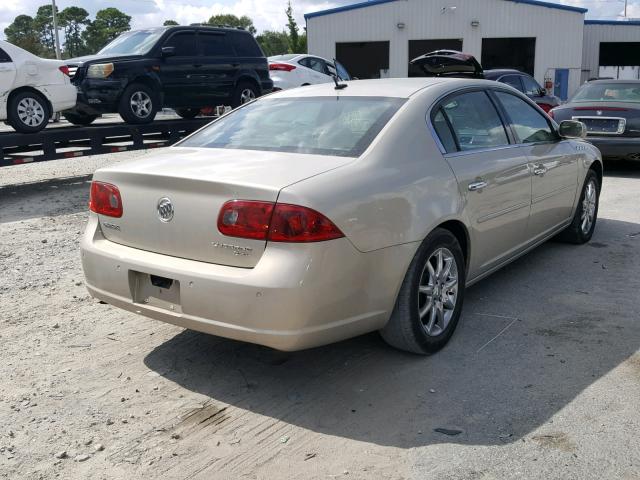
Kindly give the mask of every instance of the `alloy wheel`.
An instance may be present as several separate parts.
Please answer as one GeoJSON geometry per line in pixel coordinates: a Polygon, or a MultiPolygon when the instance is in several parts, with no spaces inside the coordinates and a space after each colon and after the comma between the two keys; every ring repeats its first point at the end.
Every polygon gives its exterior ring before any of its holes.
{"type": "Polygon", "coordinates": [[[240,101],[241,105],[251,101],[255,99],[257,97],[256,96],[253,90],[248,88],[246,88],[242,90],[240,97],[240,101]]]}
{"type": "Polygon", "coordinates": [[[421,323],[428,336],[438,336],[444,332],[453,316],[457,301],[459,280],[457,263],[451,251],[446,248],[439,248],[430,256],[425,265],[418,286],[418,311],[421,323]]]}
{"type": "Polygon", "coordinates": [[[594,222],[597,203],[597,188],[594,180],[592,178],[588,183],[585,189],[584,196],[582,202],[581,227],[582,232],[586,235],[590,232],[594,222]]]}
{"type": "Polygon", "coordinates": [[[38,127],[45,121],[46,115],[44,106],[37,100],[31,97],[25,97],[17,104],[17,111],[18,117],[23,124],[32,127],[38,127]]]}
{"type": "Polygon", "coordinates": [[[146,92],[142,91],[136,91],[131,95],[130,102],[131,110],[137,117],[141,118],[145,118],[149,116],[151,112],[152,105],[152,101],[150,97],[146,92]]]}

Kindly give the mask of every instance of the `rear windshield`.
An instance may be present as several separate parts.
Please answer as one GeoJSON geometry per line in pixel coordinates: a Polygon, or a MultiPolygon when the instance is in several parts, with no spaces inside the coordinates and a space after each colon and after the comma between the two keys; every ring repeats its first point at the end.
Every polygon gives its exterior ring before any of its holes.
{"type": "Polygon", "coordinates": [[[147,30],[140,30],[123,33],[98,52],[98,54],[131,55],[142,55],[147,53],[154,46],[156,42],[164,33],[165,29],[151,29],[147,30]]]}
{"type": "Polygon", "coordinates": [[[247,105],[227,115],[180,143],[178,146],[258,150],[355,157],[360,156],[404,102],[404,99],[381,97],[309,97],[305,98],[265,98],[247,105]]]}
{"type": "Polygon", "coordinates": [[[597,101],[614,102],[629,102],[640,103],[640,82],[638,83],[599,83],[587,84],[581,87],[575,95],[572,101],[579,102],[597,101]]]}

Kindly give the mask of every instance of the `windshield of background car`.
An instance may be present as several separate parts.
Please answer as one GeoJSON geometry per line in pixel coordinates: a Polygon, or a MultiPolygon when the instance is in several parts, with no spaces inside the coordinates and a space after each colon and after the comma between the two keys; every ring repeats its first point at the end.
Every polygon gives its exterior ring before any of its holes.
{"type": "Polygon", "coordinates": [[[232,112],[177,145],[184,147],[198,147],[258,150],[355,157],[362,154],[405,101],[406,99],[382,97],[340,97],[268,98],[258,100],[232,112]]]}
{"type": "Polygon", "coordinates": [[[139,55],[146,54],[155,44],[165,31],[164,29],[152,29],[148,30],[139,30],[125,33],[119,36],[98,52],[98,54],[125,55],[139,55]]]}
{"type": "Polygon", "coordinates": [[[575,95],[571,101],[580,102],[596,101],[609,102],[627,102],[640,103],[640,83],[594,83],[582,86],[575,95]]]}

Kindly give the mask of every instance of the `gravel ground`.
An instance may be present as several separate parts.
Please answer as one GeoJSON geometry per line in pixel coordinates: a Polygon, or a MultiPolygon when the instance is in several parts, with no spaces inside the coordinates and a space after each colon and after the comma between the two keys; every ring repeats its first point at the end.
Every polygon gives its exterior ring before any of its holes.
{"type": "Polygon", "coordinates": [[[192,332],[127,313],[90,299],[83,286],[77,243],[86,221],[87,176],[97,166],[131,157],[129,153],[0,169],[0,271],[0,478],[37,479],[41,478],[348,479],[640,479],[640,403],[640,212],[638,205],[640,166],[628,165],[611,170],[606,177],[598,228],[591,244],[579,247],[550,242],[469,290],[460,326],[449,346],[435,356],[422,358],[391,350],[374,334],[304,352],[288,354],[192,332]],[[32,183],[57,176],[69,178],[32,183]]]}

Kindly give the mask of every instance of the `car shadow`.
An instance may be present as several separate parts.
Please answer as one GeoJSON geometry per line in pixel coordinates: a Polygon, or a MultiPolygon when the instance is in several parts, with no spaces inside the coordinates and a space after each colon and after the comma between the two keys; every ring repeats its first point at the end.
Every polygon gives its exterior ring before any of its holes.
{"type": "MultiPolygon", "coordinates": [[[[450,344],[435,356],[421,357],[397,351],[385,345],[376,333],[324,347],[290,354],[185,330],[156,348],[144,358],[145,365],[171,381],[217,402],[286,422],[316,432],[381,445],[408,448],[442,442],[475,445],[486,445],[515,442],[544,424],[596,381],[624,362],[640,348],[640,328],[636,312],[640,311],[640,255],[640,224],[601,219],[592,243],[580,246],[549,242],[468,290],[461,322],[450,344]]],[[[637,368],[637,362],[627,362],[630,368],[637,368]]]]}
{"type": "Polygon", "coordinates": [[[0,224],[31,219],[31,218],[50,217],[72,214],[87,211],[91,175],[76,177],[64,178],[24,184],[0,187],[0,224]]]}

